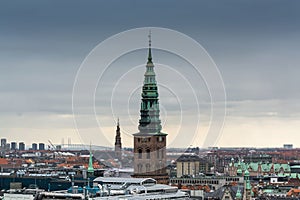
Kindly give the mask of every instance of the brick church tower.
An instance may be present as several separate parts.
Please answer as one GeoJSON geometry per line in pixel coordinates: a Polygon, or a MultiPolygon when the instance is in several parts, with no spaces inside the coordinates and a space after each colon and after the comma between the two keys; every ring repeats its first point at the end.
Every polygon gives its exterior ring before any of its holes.
{"type": "Polygon", "coordinates": [[[158,89],[155,77],[154,66],[152,61],[151,46],[151,36],[149,33],[149,41],[148,60],[146,66],[146,71],[144,75],[144,84],[142,90],[142,98],[140,110],[140,114],[139,127],[138,125],[139,132],[134,134],[134,173],[133,177],[141,177],[146,178],[150,177],[156,179],[158,183],[168,183],[168,176],[166,172],[166,139],[167,134],[161,132],[162,127],[159,115],[158,89]]]}

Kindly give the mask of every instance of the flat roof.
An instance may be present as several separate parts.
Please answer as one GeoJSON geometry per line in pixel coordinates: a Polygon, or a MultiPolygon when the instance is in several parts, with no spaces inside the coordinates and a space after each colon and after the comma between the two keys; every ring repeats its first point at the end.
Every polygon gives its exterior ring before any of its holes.
{"type": "Polygon", "coordinates": [[[128,183],[137,184],[141,184],[146,181],[150,181],[149,180],[154,183],[156,183],[156,180],[151,178],[132,178],[116,177],[98,177],[93,180],[95,182],[112,183],[128,183]]]}

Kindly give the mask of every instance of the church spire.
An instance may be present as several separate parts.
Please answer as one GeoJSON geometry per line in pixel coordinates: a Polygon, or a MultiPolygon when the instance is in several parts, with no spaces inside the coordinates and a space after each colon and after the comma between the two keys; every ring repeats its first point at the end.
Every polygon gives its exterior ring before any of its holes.
{"type": "Polygon", "coordinates": [[[92,153],[91,144],[90,145],[90,151],[89,162],[88,171],[87,169],[88,173],[94,173],[93,162],[92,157],[93,157],[92,153]]]}
{"type": "Polygon", "coordinates": [[[141,117],[139,121],[139,131],[142,133],[160,133],[162,127],[161,126],[161,122],[159,118],[159,114],[160,110],[159,111],[158,90],[156,80],[155,78],[154,65],[152,61],[151,46],[151,30],[148,35],[149,39],[149,44],[148,61],[146,65],[146,71],[144,75],[144,84],[142,90],[142,99],[140,113],[141,113],[141,117]]]}
{"type": "Polygon", "coordinates": [[[122,157],[122,150],[121,135],[120,128],[119,117],[117,121],[117,126],[115,138],[115,153],[116,159],[117,157],[120,161],[122,157]]]}
{"type": "Polygon", "coordinates": [[[148,56],[148,63],[152,63],[152,59],[151,46],[151,30],[149,30],[149,36],[148,34],[149,41],[148,56]]]}

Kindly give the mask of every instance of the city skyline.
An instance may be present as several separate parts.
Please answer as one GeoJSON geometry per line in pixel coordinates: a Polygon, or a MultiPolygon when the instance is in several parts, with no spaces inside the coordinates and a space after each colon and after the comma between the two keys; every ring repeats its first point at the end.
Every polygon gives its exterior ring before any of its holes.
{"type": "MultiPolygon", "coordinates": [[[[60,143],[62,139],[72,138],[72,143],[82,143],[74,124],[72,110],[72,91],[77,71],[85,58],[95,46],[111,36],[130,29],[144,27],[163,27],[178,31],[191,37],[203,46],[215,62],[222,76],[226,90],[227,100],[227,112],[224,127],[220,137],[215,146],[280,147],[286,143],[293,143],[295,148],[300,146],[298,133],[300,129],[300,98],[298,90],[300,69],[296,67],[299,62],[299,49],[300,15],[297,9],[300,3],[295,1],[284,2],[280,1],[228,1],[227,3],[215,1],[160,2],[116,1],[104,2],[86,1],[47,1],[41,2],[31,0],[24,2],[18,0],[19,6],[12,2],[1,2],[0,22],[2,26],[0,33],[0,61],[1,71],[0,78],[2,82],[0,86],[1,103],[0,126],[1,137],[31,144],[33,140],[44,142],[50,139],[54,143],[60,143]],[[147,13],[153,11],[153,16],[147,13]]],[[[129,100],[130,90],[116,93],[118,98],[130,101],[130,116],[126,110],[112,114],[110,107],[99,118],[109,141],[105,146],[113,146],[117,117],[119,117],[124,147],[133,147],[131,134],[137,132],[139,116],[140,95],[147,55],[146,49],[120,56],[116,62],[112,63],[112,74],[118,73],[120,67],[137,67],[137,77],[128,87],[137,88],[129,100]]],[[[178,129],[177,108],[173,98],[168,98],[168,89],[159,85],[163,130],[170,135],[178,129]]],[[[188,64],[169,53],[154,49],[153,56],[158,83],[166,84],[173,79],[167,78],[168,71],[166,65],[179,69],[188,64]]],[[[208,96],[206,92],[199,101],[201,105],[201,117],[199,136],[193,143],[175,143],[179,147],[201,146],[209,123],[209,113],[208,96]]],[[[101,138],[94,137],[92,142],[101,145],[101,138]]],[[[202,82],[197,90],[205,89],[202,82]]],[[[145,45],[147,45],[147,35],[145,35],[145,45]]],[[[101,103],[95,106],[101,107],[101,103]]],[[[83,142],[89,144],[89,140],[83,142]]]]}

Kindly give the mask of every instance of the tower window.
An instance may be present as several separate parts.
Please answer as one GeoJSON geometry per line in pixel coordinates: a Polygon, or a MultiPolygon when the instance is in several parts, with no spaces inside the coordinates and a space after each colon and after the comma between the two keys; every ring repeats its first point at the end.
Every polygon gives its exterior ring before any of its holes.
{"type": "Polygon", "coordinates": [[[163,141],[163,137],[161,136],[159,136],[158,141],[161,142],[163,141]]]}
{"type": "Polygon", "coordinates": [[[138,172],[141,173],[142,171],[142,164],[138,164],[138,172]]]}
{"type": "Polygon", "coordinates": [[[146,172],[150,172],[150,164],[146,164],[146,172]]]}
{"type": "Polygon", "coordinates": [[[147,159],[150,159],[150,149],[148,149],[146,150],[147,154],[147,159]]]}
{"type": "Polygon", "coordinates": [[[142,149],[139,149],[138,152],[138,158],[141,159],[142,157],[142,149]]]}

